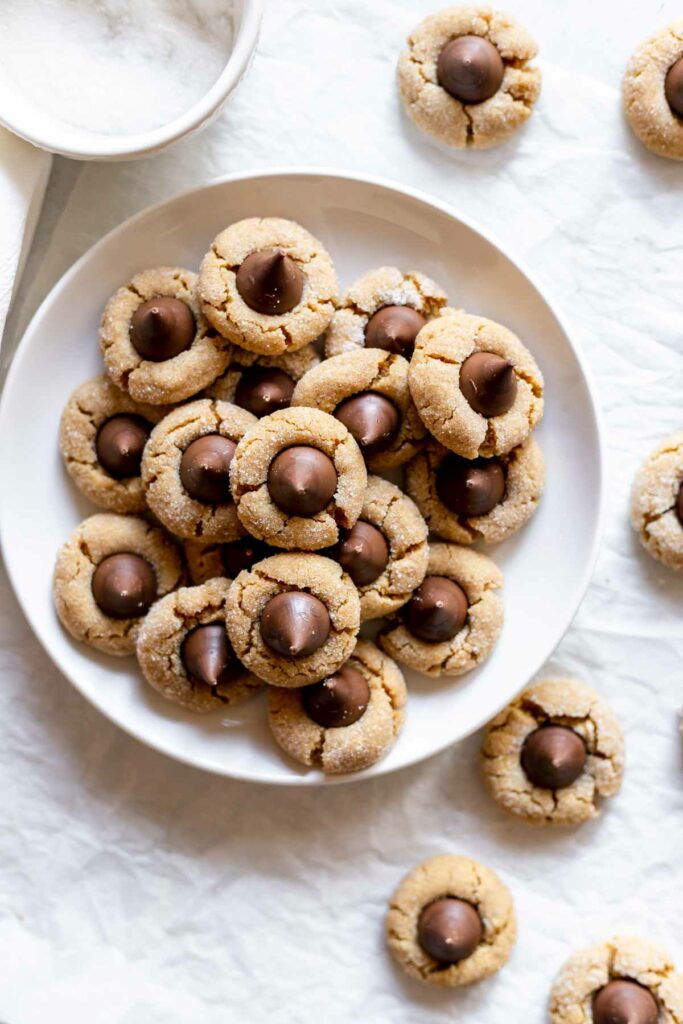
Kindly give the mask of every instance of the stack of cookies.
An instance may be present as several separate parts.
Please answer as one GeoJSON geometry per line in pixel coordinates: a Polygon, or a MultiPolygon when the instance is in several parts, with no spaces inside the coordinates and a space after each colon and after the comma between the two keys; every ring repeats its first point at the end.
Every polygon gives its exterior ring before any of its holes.
{"type": "Polygon", "coordinates": [[[83,521],[57,557],[54,588],[58,617],[75,638],[111,655],[136,655],[146,681],[166,698],[196,713],[221,708],[267,686],[269,723],[276,742],[297,761],[335,774],[371,765],[392,746],[403,723],[407,697],[400,664],[431,676],[458,677],[488,658],[503,626],[502,572],[472,544],[501,542],[521,527],[535,511],[543,488],[543,458],[532,433],[543,412],[543,378],[533,356],[511,330],[448,305],[445,292],[424,274],[383,267],[364,274],[340,299],[334,264],[322,244],[300,225],[280,218],[251,218],[231,225],[215,238],[198,273],[170,267],[145,270],[111,296],[102,318],[99,340],[106,373],[76,388],[63,413],[60,442],[66,468],[79,489],[104,511],[83,521]]]}

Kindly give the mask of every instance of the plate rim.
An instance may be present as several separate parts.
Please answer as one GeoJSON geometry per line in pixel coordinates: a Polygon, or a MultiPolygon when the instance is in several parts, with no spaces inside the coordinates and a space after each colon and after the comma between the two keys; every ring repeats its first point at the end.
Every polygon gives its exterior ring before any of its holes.
{"type": "MultiPolygon", "coordinates": [[[[315,177],[348,181],[381,188],[420,202],[463,225],[490,244],[522,274],[536,291],[560,327],[577,361],[587,392],[595,423],[597,443],[596,462],[598,485],[598,506],[593,527],[590,552],[559,637],[550,645],[523,685],[519,693],[550,659],[570,628],[591,583],[601,545],[606,515],[605,472],[605,439],[602,409],[593,375],[568,319],[524,260],[518,258],[487,228],[455,207],[424,191],[383,176],[336,169],[328,166],[280,165],[230,173],[180,191],[145,207],[115,226],[90,246],[56,281],[35,311],[23,332],[10,363],[0,395],[0,436],[2,436],[11,391],[27,350],[26,339],[38,319],[57,293],[64,289],[99,249],[140,220],[159,209],[179,200],[224,185],[258,179],[285,177],[315,177]]],[[[239,768],[228,771],[215,764],[202,764],[116,720],[100,707],[56,661],[33,621],[29,608],[25,605],[5,550],[5,523],[9,501],[7,489],[0,489],[0,550],[14,596],[35,638],[57,670],[97,712],[126,734],[150,749],[185,765],[221,777],[257,784],[287,786],[313,786],[340,785],[393,774],[424,762],[472,735],[512,700],[508,697],[492,714],[488,712],[458,740],[447,742],[431,751],[395,768],[383,768],[383,760],[361,772],[335,776],[321,776],[305,773],[287,778],[266,773],[256,776],[239,768]]]]}

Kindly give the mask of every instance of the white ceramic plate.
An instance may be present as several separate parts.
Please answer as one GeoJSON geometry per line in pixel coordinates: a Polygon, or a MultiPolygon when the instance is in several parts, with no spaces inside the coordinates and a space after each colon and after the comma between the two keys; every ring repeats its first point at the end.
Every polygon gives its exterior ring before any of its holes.
{"type": "Polygon", "coordinates": [[[108,658],[72,641],[59,626],[51,599],[51,577],[56,551],[80,520],[95,511],[74,489],[61,465],[57,442],[59,415],[72,388],[101,369],[97,343],[98,319],[107,297],[124,281],[144,267],[170,263],[195,268],[215,234],[230,222],[251,215],[279,215],[300,221],[328,246],[344,287],[368,268],[384,264],[421,269],[447,289],[451,302],[505,323],[525,341],[540,363],[546,379],[546,415],[537,434],[547,460],[547,488],[536,516],[519,535],[490,552],[504,570],[506,618],[502,637],[488,663],[461,680],[432,681],[408,672],[410,695],[406,725],[390,755],[362,775],[378,775],[414,763],[463,738],[492,717],[543,665],[569,626],[590,579],[599,540],[602,502],[602,454],[596,405],[582,360],[552,304],[525,272],[491,240],[455,212],[421,195],[387,182],[329,172],[284,170],[230,178],[182,195],[139,214],[98,242],[58,283],[37,312],[15,356],[0,409],[0,532],[6,565],[22,608],[46,651],[76,688],[115,723],[148,745],[182,761],[224,775],[272,783],[317,784],[324,780],[319,772],[300,769],[281,753],[269,736],[261,697],[226,713],[196,717],[165,702],[144,684],[133,659],[108,658]]]}

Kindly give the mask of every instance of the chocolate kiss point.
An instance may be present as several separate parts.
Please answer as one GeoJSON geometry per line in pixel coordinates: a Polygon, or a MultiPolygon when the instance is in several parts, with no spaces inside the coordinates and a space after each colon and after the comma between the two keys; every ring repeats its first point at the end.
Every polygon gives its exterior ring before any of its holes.
{"type": "Polygon", "coordinates": [[[329,635],[330,627],[329,613],[325,605],[315,596],[303,591],[291,591],[277,594],[267,602],[261,614],[260,629],[263,641],[271,650],[282,656],[296,659],[309,656],[322,647],[329,635]]]}
{"type": "Polygon", "coordinates": [[[201,625],[195,628],[185,637],[181,649],[181,659],[189,677],[214,688],[227,684],[235,680],[241,673],[241,667],[230,646],[224,625],[218,622],[201,625]]]}
{"type": "Polygon", "coordinates": [[[513,364],[499,355],[489,352],[477,351],[465,359],[460,370],[460,387],[463,395],[473,410],[486,417],[492,417],[502,415],[512,407],[515,401],[517,390],[517,380],[513,364]]]}
{"type": "Polygon", "coordinates": [[[470,956],[477,949],[483,934],[483,926],[478,912],[469,902],[453,897],[443,897],[427,905],[422,911],[418,920],[418,941],[423,950],[440,964],[454,964],[470,956]]]}
{"type": "Polygon", "coordinates": [[[497,48],[485,38],[475,35],[465,35],[452,40],[442,49],[437,62],[437,76],[439,84],[453,97],[463,103],[470,104],[480,103],[488,99],[498,91],[502,82],[505,70],[503,61],[497,48]]]}
{"type": "Polygon", "coordinates": [[[385,396],[376,392],[368,391],[350,397],[342,402],[335,410],[334,416],[343,423],[354,438],[363,452],[370,454],[383,450],[393,441],[400,427],[400,417],[396,406],[385,396]]]}
{"type": "Polygon", "coordinates": [[[302,692],[302,701],[307,714],[318,724],[325,728],[333,728],[346,727],[353,724],[360,719],[367,709],[370,699],[370,688],[364,676],[357,670],[346,664],[334,674],[321,682],[304,688],[302,692]]]}
{"type": "Polygon", "coordinates": [[[155,599],[157,585],[155,572],[149,563],[138,554],[121,552],[105,557],[95,568],[92,578],[91,587],[94,600],[104,614],[116,619],[137,618],[145,614],[155,599]]]}
{"type": "Polygon", "coordinates": [[[265,315],[282,315],[294,309],[301,300],[304,286],[304,275],[298,264],[289,256],[276,249],[270,248],[251,253],[240,266],[236,275],[236,283],[237,289],[245,303],[253,310],[265,315]]]}
{"type": "Polygon", "coordinates": [[[141,303],[133,313],[130,324],[130,339],[133,346],[144,359],[155,362],[160,362],[173,358],[188,348],[194,340],[196,329],[194,315],[186,303],[174,297],[166,296],[159,296],[141,303]]]}
{"type": "Polygon", "coordinates": [[[395,354],[404,355],[409,358],[415,343],[416,336],[427,321],[423,315],[410,306],[399,306],[394,305],[383,307],[374,314],[367,323],[365,330],[365,346],[369,348],[378,348],[395,354]]]}
{"type": "Polygon", "coordinates": [[[618,979],[610,982],[597,992],[593,1000],[592,1013],[593,1024],[657,1024],[659,1017],[659,1010],[656,1000],[648,989],[633,981],[625,979],[618,979]]]}
{"type": "Polygon", "coordinates": [[[587,751],[583,739],[573,730],[565,726],[550,725],[537,728],[526,739],[522,748],[521,762],[523,770],[532,783],[540,788],[554,790],[565,788],[573,784],[583,771],[586,763],[587,751]]]}

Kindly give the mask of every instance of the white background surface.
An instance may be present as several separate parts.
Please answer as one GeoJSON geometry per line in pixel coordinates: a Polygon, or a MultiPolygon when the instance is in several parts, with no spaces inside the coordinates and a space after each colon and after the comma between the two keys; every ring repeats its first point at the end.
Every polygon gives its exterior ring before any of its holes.
{"type": "Polygon", "coordinates": [[[676,3],[639,0],[512,0],[508,6],[541,41],[544,90],[538,111],[519,140],[485,155],[441,151],[402,119],[392,76],[403,36],[434,5],[426,0],[270,0],[255,66],[222,117],[205,133],[146,163],[80,167],[57,160],[39,232],[3,355],[55,279],[102,233],[149,202],[228,171],[288,162],[325,164],[389,175],[432,192],[490,227],[535,269],[577,327],[601,390],[609,441],[609,522],[595,581],[574,626],[557,653],[556,666],[580,674],[612,701],[626,729],[628,761],[625,788],[600,821],[573,832],[537,833],[504,818],[481,790],[476,761],[479,738],[393,777],[322,791],[271,790],[215,779],[147,751],[111,726],[79,698],[40,652],[3,581],[0,585],[0,774],[4,810],[0,819],[0,1019],[11,1024],[69,1020],[70,1024],[216,1024],[222,1022],[410,1024],[458,1019],[476,1024],[542,1024],[553,974],[573,948],[623,928],[660,940],[683,962],[680,933],[682,756],[676,725],[683,698],[682,582],[642,554],[627,525],[628,489],[637,464],[659,438],[683,424],[683,317],[680,307],[682,166],[652,158],[633,141],[620,116],[618,86],[624,63],[639,40],[681,12],[676,3]],[[437,993],[402,978],[383,952],[382,921],[386,899],[405,870],[427,855],[448,850],[469,853],[496,868],[515,892],[521,935],[510,965],[496,978],[466,993],[437,993]]]}

